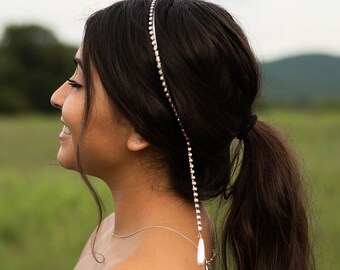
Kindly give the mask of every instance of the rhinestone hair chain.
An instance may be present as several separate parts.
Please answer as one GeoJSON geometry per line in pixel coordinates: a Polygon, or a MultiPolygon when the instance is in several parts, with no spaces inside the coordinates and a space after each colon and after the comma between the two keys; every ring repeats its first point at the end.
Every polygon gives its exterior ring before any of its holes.
{"type": "Polygon", "coordinates": [[[202,235],[202,223],[201,218],[200,203],[198,198],[198,194],[192,155],[192,150],[190,140],[187,134],[174,101],[168,88],[164,75],[162,67],[161,60],[156,37],[155,20],[155,4],[157,0],[153,0],[150,7],[149,16],[149,31],[151,42],[153,49],[157,65],[160,80],[166,97],[175,115],[180,128],[186,141],[189,165],[192,184],[193,195],[196,213],[197,226],[198,234],[197,257],[197,262],[199,266],[206,264],[205,254],[205,250],[204,241],[202,235]]]}

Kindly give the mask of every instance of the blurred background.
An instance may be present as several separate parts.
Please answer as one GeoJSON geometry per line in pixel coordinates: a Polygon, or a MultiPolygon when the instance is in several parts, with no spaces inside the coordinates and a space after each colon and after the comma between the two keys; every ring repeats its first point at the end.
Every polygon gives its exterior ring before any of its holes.
{"type": "MultiPolygon", "coordinates": [[[[72,269],[88,236],[96,224],[96,212],[95,205],[77,173],[64,170],[57,165],[56,154],[59,147],[58,135],[61,130],[60,113],[49,105],[50,96],[73,72],[74,65],[72,59],[82,39],[84,22],[89,15],[101,7],[109,5],[113,1],[78,0],[70,1],[12,0],[1,3],[0,10],[0,269],[72,269]]],[[[223,6],[232,13],[245,30],[261,65],[263,80],[263,96],[257,109],[260,118],[269,122],[284,133],[296,148],[301,161],[309,195],[309,207],[317,269],[340,269],[340,213],[337,208],[340,204],[340,34],[340,2],[336,0],[312,1],[304,0],[296,1],[244,0],[238,1],[220,0],[215,2],[223,6]]],[[[109,193],[99,180],[93,179],[105,201],[109,212],[113,209],[109,193]]]]}

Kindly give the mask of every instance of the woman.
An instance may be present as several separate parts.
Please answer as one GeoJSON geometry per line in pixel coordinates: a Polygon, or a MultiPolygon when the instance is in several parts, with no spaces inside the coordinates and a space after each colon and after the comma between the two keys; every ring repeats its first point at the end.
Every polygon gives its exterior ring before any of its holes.
{"type": "Polygon", "coordinates": [[[199,0],[126,0],[94,13],[87,21],[83,42],[75,57],[76,71],[52,96],[51,103],[61,111],[64,127],[60,137],[61,144],[58,154],[58,162],[65,168],[79,171],[99,206],[99,224],[84,249],[75,269],[110,269],[114,270],[137,269],[261,269],[311,269],[313,265],[308,237],[308,225],[303,198],[303,189],[297,163],[284,140],[267,124],[257,119],[253,112],[253,105],[259,90],[259,73],[256,61],[245,35],[229,13],[219,6],[199,0]],[[88,180],[87,174],[103,179],[112,192],[116,212],[102,221],[102,203],[88,180]],[[221,200],[218,223],[211,220],[202,202],[216,198],[221,200]]]}

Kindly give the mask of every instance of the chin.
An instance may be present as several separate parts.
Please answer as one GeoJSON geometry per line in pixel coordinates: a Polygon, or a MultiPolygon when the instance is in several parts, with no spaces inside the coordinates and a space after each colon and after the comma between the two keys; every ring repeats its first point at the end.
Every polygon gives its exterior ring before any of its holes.
{"type": "Polygon", "coordinates": [[[57,161],[59,165],[66,169],[78,171],[78,168],[75,155],[70,153],[65,153],[60,147],[57,157],[57,161]]]}

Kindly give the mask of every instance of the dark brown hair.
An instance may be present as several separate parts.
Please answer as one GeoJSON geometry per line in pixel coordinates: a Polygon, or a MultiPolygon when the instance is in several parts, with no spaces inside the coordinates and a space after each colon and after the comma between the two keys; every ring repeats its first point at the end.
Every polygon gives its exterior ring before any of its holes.
{"type": "MultiPolygon", "coordinates": [[[[199,0],[158,0],[155,9],[155,19],[158,45],[168,86],[175,101],[184,126],[190,137],[194,156],[198,189],[200,200],[206,200],[221,197],[225,205],[227,200],[229,205],[220,242],[221,269],[230,269],[231,265],[236,269],[294,269],[305,270],[314,268],[308,236],[308,222],[305,210],[302,183],[297,162],[286,143],[268,124],[259,120],[248,135],[238,144],[232,153],[231,146],[246,121],[252,114],[254,103],[260,89],[259,68],[243,31],[228,12],[217,5],[199,0]],[[235,180],[231,181],[233,173],[237,173],[235,180]]],[[[162,161],[169,166],[174,193],[186,200],[193,200],[186,154],[186,145],[173,112],[168,104],[160,83],[148,32],[148,12],[151,2],[147,0],[128,0],[119,2],[95,13],[87,20],[83,45],[83,60],[86,94],[84,129],[91,109],[92,94],[91,67],[96,70],[113,107],[162,155],[162,161]]],[[[83,173],[100,210],[100,221],[102,217],[100,199],[83,173]]]]}

